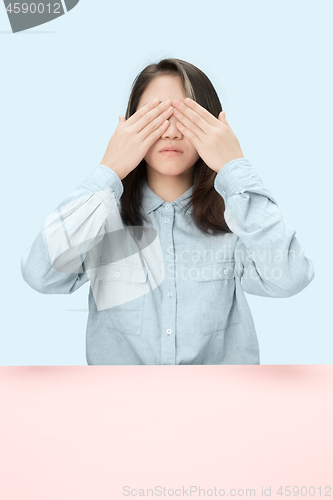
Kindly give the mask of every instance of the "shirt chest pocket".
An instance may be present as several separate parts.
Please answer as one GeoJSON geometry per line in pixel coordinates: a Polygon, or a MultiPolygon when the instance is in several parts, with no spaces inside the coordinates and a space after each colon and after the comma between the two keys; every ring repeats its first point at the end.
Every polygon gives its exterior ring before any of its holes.
{"type": "Polygon", "coordinates": [[[99,268],[97,278],[95,284],[95,291],[94,293],[97,310],[106,315],[107,326],[112,330],[131,335],[141,335],[143,315],[144,300],[145,294],[149,291],[147,279],[147,269],[141,266],[137,266],[115,262],[99,268]]]}
{"type": "Polygon", "coordinates": [[[198,265],[196,268],[197,283],[199,299],[200,323],[200,330],[203,336],[216,332],[223,332],[227,326],[238,323],[240,321],[237,308],[234,302],[235,282],[235,260],[228,261],[211,262],[198,265]]]}

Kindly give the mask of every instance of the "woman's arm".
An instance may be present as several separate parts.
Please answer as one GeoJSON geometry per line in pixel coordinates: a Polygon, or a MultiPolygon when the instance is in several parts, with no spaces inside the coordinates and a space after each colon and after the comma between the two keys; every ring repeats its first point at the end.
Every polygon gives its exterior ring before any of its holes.
{"type": "MultiPolygon", "coordinates": [[[[21,269],[24,280],[33,288],[41,293],[72,293],[89,280],[85,270],[85,261],[90,251],[103,239],[105,233],[106,219],[108,223],[108,230],[117,230],[123,227],[117,204],[123,192],[123,185],[117,174],[109,167],[98,164],[84,182],[55,209],[46,220],[31,247],[24,252],[21,261],[21,269]]],[[[90,261],[89,266],[94,265],[90,261]]]]}
{"type": "Polygon", "coordinates": [[[67,197],[47,219],[32,246],[24,253],[21,263],[22,275],[26,282],[36,290],[42,293],[72,293],[88,280],[85,269],[98,267],[98,252],[92,251],[103,238],[105,234],[120,230],[122,235],[123,225],[117,204],[123,192],[122,179],[137,167],[150,148],[168,127],[169,123],[167,119],[171,114],[170,100],[161,102],[157,99],[153,99],[139,109],[126,120],[120,115],[118,125],[110,140],[102,161],[74,193],[67,197]]]}
{"type": "Polygon", "coordinates": [[[231,161],[224,165],[218,173],[214,182],[214,187],[225,200],[225,210],[224,217],[229,227],[238,237],[235,250],[235,258],[236,272],[240,272],[242,288],[248,293],[262,296],[277,297],[287,297],[297,294],[307,286],[314,278],[314,267],[312,261],[306,257],[296,237],[296,230],[284,219],[279,211],[276,200],[264,186],[262,181],[248,160],[244,158],[239,158],[231,161]]]}
{"type": "Polygon", "coordinates": [[[306,258],[295,236],[296,232],[281,215],[274,197],[263,185],[262,181],[249,162],[244,156],[238,140],[225,117],[225,111],[220,111],[218,119],[193,100],[186,97],[184,103],[174,100],[175,114],[178,120],[177,127],[192,143],[205,163],[213,170],[217,172],[213,186],[225,200],[225,219],[229,227],[239,238],[236,244],[235,252],[236,268],[240,273],[242,286],[246,292],[258,295],[276,297],[286,297],[297,294],[308,285],[314,277],[313,263],[306,258]]]}

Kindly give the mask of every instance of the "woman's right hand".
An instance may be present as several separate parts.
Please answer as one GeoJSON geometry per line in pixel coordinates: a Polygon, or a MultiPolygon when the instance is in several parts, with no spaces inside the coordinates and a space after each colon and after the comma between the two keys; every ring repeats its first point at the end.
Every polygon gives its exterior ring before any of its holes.
{"type": "Polygon", "coordinates": [[[162,135],[169,125],[168,119],[171,115],[173,111],[170,100],[162,101],[160,104],[158,99],[149,101],[149,102],[138,110],[127,120],[121,115],[119,117],[119,123],[113,135],[110,140],[106,151],[100,164],[108,167],[115,171],[121,180],[137,167],[155,141],[162,135]]]}

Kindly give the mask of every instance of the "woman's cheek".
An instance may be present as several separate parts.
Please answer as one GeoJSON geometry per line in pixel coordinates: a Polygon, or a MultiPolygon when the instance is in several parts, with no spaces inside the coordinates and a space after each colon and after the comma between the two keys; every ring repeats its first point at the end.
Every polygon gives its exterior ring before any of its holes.
{"type": "Polygon", "coordinates": [[[151,157],[151,153],[149,149],[148,151],[144,157],[144,160],[147,162],[149,162],[151,157]]]}

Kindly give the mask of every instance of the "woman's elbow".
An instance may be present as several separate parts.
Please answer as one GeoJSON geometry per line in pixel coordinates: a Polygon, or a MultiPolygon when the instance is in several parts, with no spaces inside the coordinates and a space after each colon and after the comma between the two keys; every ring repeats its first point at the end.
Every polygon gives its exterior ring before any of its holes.
{"type": "Polygon", "coordinates": [[[299,293],[307,287],[311,283],[315,276],[314,267],[313,263],[310,259],[306,259],[306,264],[302,270],[298,268],[297,274],[290,281],[289,287],[285,289],[286,295],[283,296],[289,297],[293,296],[299,293]]]}
{"type": "Polygon", "coordinates": [[[38,268],[29,266],[29,261],[27,261],[24,254],[21,260],[21,272],[23,279],[29,286],[35,290],[40,293],[48,293],[47,285],[45,281],[42,277],[38,272],[38,268]]]}

